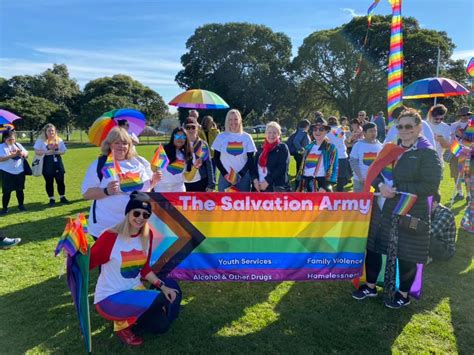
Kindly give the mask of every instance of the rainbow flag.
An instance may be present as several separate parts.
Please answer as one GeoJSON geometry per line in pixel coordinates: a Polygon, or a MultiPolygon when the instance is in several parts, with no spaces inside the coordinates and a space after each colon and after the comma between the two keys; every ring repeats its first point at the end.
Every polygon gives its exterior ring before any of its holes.
{"type": "Polygon", "coordinates": [[[142,189],[144,184],[142,180],[139,172],[128,172],[126,173],[120,173],[119,176],[120,190],[123,192],[129,192],[138,191],[142,189]]]}
{"type": "Polygon", "coordinates": [[[81,222],[77,219],[73,221],[70,216],[69,219],[55,249],[55,257],[61,252],[61,249],[64,249],[65,253],[70,256],[74,256],[78,252],[86,256],[88,246],[87,242],[81,222]]]}
{"type": "Polygon", "coordinates": [[[388,109],[388,126],[391,127],[394,123],[394,119],[392,116],[392,112],[398,107],[402,105],[403,85],[403,38],[402,25],[401,6],[402,0],[389,0],[392,8],[392,17],[391,28],[390,45],[388,69],[387,105],[388,109]]]}
{"type": "Polygon", "coordinates": [[[456,157],[458,157],[460,155],[462,148],[458,141],[455,139],[454,139],[450,147],[450,152],[456,157]]]}
{"type": "Polygon", "coordinates": [[[374,162],[377,157],[378,153],[374,152],[367,152],[363,154],[363,164],[367,166],[369,166],[374,162]]]}
{"type": "Polygon", "coordinates": [[[236,185],[238,183],[239,179],[239,175],[235,171],[233,168],[230,168],[230,170],[228,174],[228,180],[232,185],[236,185]]]}
{"type": "Polygon", "coordinates": [[[149,222],[154,236],[151,263],[153,271],[162,276],[168,275],[174,279],[198,281],[229,281],[233,282],[301,280],[314,281],[349,280],[362,274],[373,195],[368,193],[318,193],[312,194],[290,193],[195,193],[191,195],[184,193],[150,193],[153,211],[157,214],[149,222]]]}
{"type": "Polygon", "coordinates": [[[205,143],[201,142],[195,151],[195,154],[198,159],[202,159],[204,161],[208,159],[209,155],[209,149],[207,145],[205,143]]]}
{"type": "Polygon", "coordinates": [[[104,177],[109,178],[113,178],[114,180],[117,176],[118,172],[116,168],[117,163],[115,161],[114,157],[112,153],[110,153],[107,157],[107,158],[102,169],[102,173],[104,177]]]}
{"type": "Polygon", "coordinates": [[[87,220],[84,214],[83,213],[79,213],[77,216],[76,221],[81,225],[84,232],[86,235],[88,232],[88,225],[87,220]]]}
{"type": "Polygon", "coordinates": [[[373,14],[374,14],[375,8],[378,4],[381,1],[379,0],[375,0],[370,6],[367,11],[367,15],[368,27],[372,26],[371,25],[371,22],[373,14]]]}
{"type": "Polygon", "coordinates": [[[166,168],[168,166],[169,162],[169,158],[168,158],[163,146],[160,143],[151,161],[151,167],[153,171],[161,170],[166,168]]]}
{"type": "Polygon", "coordinates": [[[231,185],[231,186],[225,189],[225,192],[231,193],[238,192],[240,191],[234,186],[236,185],[231,185]]]}
{"type": "Polygon", "coordinates": [[[417,195],[409,193],[401,192],[397,193],[400,194],[400,198],[393,212],[393,214],[402,215],[407,215],[417,200],[417,195]]]}
{"type": "Polygon", "coordinates": [[[472,77],[474,76],[474,57],[472,57],[469,62],[466,68],[466,72],[472,77]]]}

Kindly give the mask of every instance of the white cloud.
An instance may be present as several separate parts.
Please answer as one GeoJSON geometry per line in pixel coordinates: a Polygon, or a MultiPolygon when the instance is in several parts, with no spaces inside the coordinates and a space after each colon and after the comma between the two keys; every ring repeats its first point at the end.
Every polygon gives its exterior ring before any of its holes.
{"type": "Polygon", "coordinates": [[[352,17],[357,17],[364,16],[367,14],[359,13],[358,13],[354,10],[356,9],[348,8],[340,8],[340,10],[348,14],[352,17]]]}
{"type": "Polygon", "coordinates": [[[474,50],[461,50],[457,51],[454,51],[452,57],[451,55],[451,59],[455,60],[462,59],[466,60],[470,60],[470,58],[474,57],[474,50]]]}

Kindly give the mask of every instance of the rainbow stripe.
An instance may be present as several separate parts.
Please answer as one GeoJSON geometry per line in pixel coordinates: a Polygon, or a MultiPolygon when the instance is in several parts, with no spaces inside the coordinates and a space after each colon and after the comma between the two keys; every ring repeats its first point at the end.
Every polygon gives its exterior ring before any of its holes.
{"type": "Polygon", "coordinates": [[[137,277],[141,269],[145,264],[147,259],[147,255],[140,250],[134,249],[128,252],[121,251],[122,262],[120,270],[121,274],[124,278],[133,278],[137,277]]]}
{"type": "Polygon", "coordinates": [[[225,192],[231,193],[238,192],[240,191],[234,186],[236,185],[231,185],[231,186],[225,189],[225,192]]]}
{"type": "Polygon", "coordinates": [[[393,163],[390,164],[386,166],[382,169],[381,173],[387,180],[392,181],[393,181],[393,163]]]}
{"type": "Polygon", "coordinates": [[[450,152],[456,157],[458,157],[460,155],[462,148],[458,141],[455,139],[454,139],[450,147],[450,152]]]}
{"type": "Polygon", "coordinates": [[[305,163],[305,169],[311,169],[315,168],[316,170],[316,172],[319,168],[319,165],[322,159],[321,158],[321,154],[310,153],[309,155],[308,153],[305,163]]]}
{"type": "Polygon", "coordinates": [[[474,137],[474,117],[471,117],[467,126],[462,136],[469,140],[472,141],[474,137]]]}
{"type": "Polygon", "coordinates": [[[115,168],[116,164],[112,153],[110,153],[107,157],[107,158],[102,169],[102,174],[107,178],[111,178],[115,179],[117,175],[117,172],[115,168]]]}
{"type": "Polygon", "coordinates": [[[182,193],[151,194],[153,209],[157,211],[157,218],[150,219],[151,228],[162,240],[152,252],[151,261],[153,272],[170,272],[169,277],[183,280],[206,281],[239,281],[334,280],[351,279],[362,274],[367,234],[369,226],[372,195],[368,193],[312,194],[290,193],[195,193],[191,197],[216,207],[209,209],[191,208],[190,196],[182,193]],[[349,202],[364,201],[369,208],[364,212],[340,206],[333,209],[336,200],[349,202]],[[303,200],[307,207],[301,208],[303,200]]]}
{"type": "Polygon", "coordinates": [[[226,149],[227,153],[231,155],[236,156],[241,155],[243,152],[243,142],[229,142],[226,149]]]}
{"type": "Polygon", "coordinates": [[[203,142],[202,141],[198,148],[195,150],[195,154],[198,159],[202,159],[204,161],[208,159],[209,157],[209,150],[207,145],[203,142]]]}
{"type": "Polygon", "coordinates": [[[87,240],[81,221],[80,215],[74,220],[70,217],[61,236],[55,249],[55,257],[61,252],[62,248],[66,254],[70,256],[74,256],[78,252],[84,255],[87,253],[88,245],[87,240]]]}
{"type": "Polygon", "coordinates": [[[177,159],[172,163],[168,165],[166,169],[169,170],[167,171],[173,175],[176,175],[182,173],[184,169],[185,165],[185,164],[184,160],[181,160],[177,159]]]}
{"type": "Polygon", "coordinates": [[[466,72],[472,77],[474,76],[474,57],[472,57],[469,62],[466,68],[466,72]]]}
{"type": "Polygon", "coordinates": [[[84,232],[85,233],[87,234],[88,232],[88,225],[87,220],[84,214],[83,213],[79,213],[76,220],[77,220],[80,225],[81,225],[84,232]]]}
{"type": "Polygon", "coordinates": [[[237,172],[232,168],[230,168],[230,170],[228,174],[228,180],[232,185],[236,185],[237,184],[239,180],[239,176],[237,172]]]}
{"type": "Polygon", "coordinates": [[[120,186],[120,190],[123,192],[130,192],[137,191],[142,189],[144,184],[142,180],[139,172],[129,172],[125,173],[120,173],[119,176],[120,186]]]}
{"type": "Polygon", "coordinates": [[[402,0],[389,0],[392,7],[392,19],[391,28],[390,47],[388,69],[387,107],[388,109],[388,126],[390,127],[393,123],[392,112],[398,107],[402,105],[403,85],[403,36],[402,27],[401,4],[402,0]]]}
{"type": "Polygon", "coordinates": [[[363,156],[363,164],[367,166],[369,166],[374,162],[377,157],[378,153],[370,152],[365,152],[363,156]]]}
{"type": "Polygon", "coordinates": [[[9,123],[3,123],[5,124],[0,124],[0,133],[3,133],[8,131],[13,130],[15,129],[14,125],[9,123]]]}
{"type": "Polygon", "coordinates": [[[374,1],[370,6],[367,11],[367,15],[368,27],[372,26],[371,25],[372,16],[373,16],[375,8],[378,4],[381,1],[379,0],[374,0],[374,1]]]}
{"type": "Polygon", "coordinates": [[[169,163],[169,159],[162,145],[160,143],[151,161],[151,167],[153,171],[165,169],[168,165],[169,163]]]}
{"type": "Polygon", "coordinates": [[[399,194],[401,195],[399,200],[393,212],[393,214],[402,215],[407,215],[416,202],[417,200],[417,195],[412,194],[410,193],[400,192],[399,194]]]}

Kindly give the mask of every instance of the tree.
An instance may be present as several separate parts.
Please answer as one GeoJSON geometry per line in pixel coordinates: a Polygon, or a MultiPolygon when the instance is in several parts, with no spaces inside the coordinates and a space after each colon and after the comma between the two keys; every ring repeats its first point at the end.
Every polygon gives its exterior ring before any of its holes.
{"type": "Polygon", "coordinates": [[[175,79],[179,85],[185,89],[205,89],[218,93],[231,107],[240,109],[244,117],[252,111],[258,115],[262,115],[269,112],[275,112],[280,105],[284,105],[288,96],[287,92],[291,87],[288,72],[291,55],[291,42],[287,35],[280,33],[276,33],[267,27],[245,23],[228,23],[226,24],[210,24],[197,28],[194,33],[186,42],[187,52],[180,58],[184,69],[177,74],[175,79]]]}
{"type": "MultiPolygon", "coordinates": [[[[298,84],[321,92],[320,100],[328,102],[342,113],[353,118],[357,111],[364,109],[375,112],[386,107],[386,87],[390,34],[391,16],[374,16],[372,22],[368,43],[364,48],[363,44],[367,28],[367,21],[365,17],[357,17],[345,25],[334,29],[314,32],[305,39],[293,63],[298,84]],[[360,75],[355,76],[355,71],[362,56],[360,75]]],[[[447,66],[454,47],[453,43],[446,33],[432,30],[421,29],[416,19],[412,18],[404,18],[404,82],[408,84],[416,80],[435,75],[438,46],[441,50],[441,60],[442,68],[447,66]]],[[[307,106],[303,104],[302,111],[307,106]]]]}
{"type": "Polygon", "coordinates": [[[46,99],[35,96],[18,96],[4,101],[0,101],[0,107],[10,111],[23,118],[14,122],[15,126],[20,130],[32,130],[36,131],[42,128],[45,124],[49,122],[51,117],[60,110],[59,106],[46,99]]]}
{"type": "Polygon", "coordinates": [[[79,123],[80,127],[87,129],[93,122],[97,118],[103,113],[114,109],[128,107],[140,110],[146,115],[148,122],[156,123],[166,115],[167,111],[167,106],[159,94],[130,77],[125,75],[113,75],[115,76],[101,78],[91,81],[85,86],[81,102],[81,119],[79,123]]]}

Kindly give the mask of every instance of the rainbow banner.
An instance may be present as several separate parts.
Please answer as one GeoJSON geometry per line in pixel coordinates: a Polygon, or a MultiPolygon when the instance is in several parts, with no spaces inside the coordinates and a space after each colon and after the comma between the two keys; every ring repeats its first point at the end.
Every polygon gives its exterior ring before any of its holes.
{"type": "Polygon", "coordinates": [[[402,0],[389,0],[392,8],[392,15],[389,58],[388,69],[387,106],[388,110],[388,126],[390,127],[394,124],[394,119],[392,116],[393,111],[398,107],[402,105],[403,83],[403,38],[402,25],[401,6],[402,0]]]}
{"type": "Polygon", "coordinates": [[[159,169],[161,170],[166,168],[167,167],[169,163],[169,159],[162,145],[160,143],[151,161],[151,165],[152,171],[156,171],[159,169]]]}
{"type": "Polygon", "coordinates": [[[309,280],[315,281],[332,280],[349,280],[359,277],[362,273],[373,195],[369,193],[236,193],[150,193],[153,212],[150,223],[154,235],[153,252],[151,259],[152,269],[161,277],[168,276],[179,280],[202,281],[264,281],[309,280]]]}

